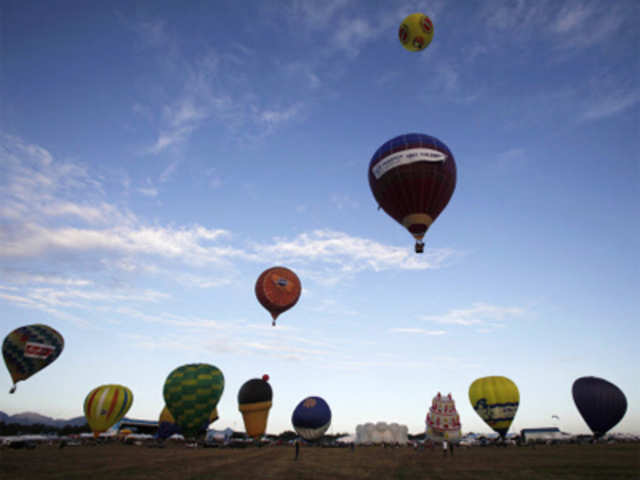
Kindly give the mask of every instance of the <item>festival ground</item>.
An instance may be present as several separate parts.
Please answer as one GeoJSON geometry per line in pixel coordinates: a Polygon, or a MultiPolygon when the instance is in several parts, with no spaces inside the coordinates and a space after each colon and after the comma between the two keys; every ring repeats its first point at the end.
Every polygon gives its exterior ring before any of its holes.
{"type": "Polygon", "coordinates": [[[162,449],[120,444],[59,448],[52,446],[39,446],[32,450],[0,450],[0,478],[13,479],[181,479],[188,480],[229,479],[351,479],[498,479],[640,479],[640,444],[636,443],[617,444],[541,446],[535,447],[481,447],[456,449],[453,456],[444,457],[440,449],[415,450],[410,448],[357,447],[353,452],[348,448],[320,448],[302,447],[299,460],[294,461],[295,448],[286,446],[239,449],[206,448],[188,449],[181,445],[168,446],[162,449]]]}

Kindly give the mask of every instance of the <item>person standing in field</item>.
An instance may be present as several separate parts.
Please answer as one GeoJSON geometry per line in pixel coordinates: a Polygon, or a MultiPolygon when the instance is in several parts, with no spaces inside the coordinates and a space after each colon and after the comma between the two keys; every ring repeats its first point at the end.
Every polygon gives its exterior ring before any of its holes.
{"type": "Polygon", "coordinates": [[[295,456],[294,461],[298,461],[297,460],[299,456],[299,452],[300,448],[299,441],[296,439],[294,443],[295,443],[295,456]]]}
{"type": "Polygon", "coordinates": [[[443,446],[443,456],[446,457],[447,455],[448,446],[448,442],[445,440],[444,439],[442,444],[443,446]]]}

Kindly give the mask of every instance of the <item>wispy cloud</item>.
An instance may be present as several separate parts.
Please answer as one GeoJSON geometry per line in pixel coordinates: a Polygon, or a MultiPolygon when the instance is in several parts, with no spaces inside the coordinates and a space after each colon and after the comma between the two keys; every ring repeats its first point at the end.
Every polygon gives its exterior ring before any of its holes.
{"type": "MultiPolygon", "coordinates": [[[[601,2],[580,1],[554,2],[543,0],[532,2],[519,0],[512,2],[485,2],[481,11],[489,32],[495,32],[498,36],[506,30],[515,41],[534,38],[546,40],[545,36],[553,41],[553,48],[559,51],[582,50],[604,42],[620,29],[625,22],[635,22],[634,15],[629,15],[629,10],[619,3],[613,4],[605,4],[601,2]]],[[[495,42],[495,35],[491,35],[494,40],[491,44],[495,48],[502,44],[495,42]]]]}
{"type": "Polygon", "coordinates": [[[496,326],[509,319],[521,316],[526,312],[522,307],[506,307],[481,303],[474,303],[471,307],[463,309],[453,309],[446,313],[441,315],[426,315],[420,316],[421,320],[443,324],[466,326],[496,326]]]}
{"type": "Polygon", "coordinates": [[[347,208],[359,208],[359,203],[352,198],[349,194],[339,193],[332,193],[330,196],[330,200],[333,205],[339,210],[347,208]]]}
{"type": "Polygon", "coordinates": [[[612,116],[625,111],[637,105],[640,101],[640,89],[631,90],[627,89],[619,89],[617,90],[604,92],[591,102],[582,116],[582,120],[596,120],[612,116]]]}
{"type": "Polygon", "coordinates": [[[597,3],[571,2],[562,7],[548,27],[557,38],[556,48],[565,49],[583,49],[600,43],[616,32],[625,21],[625,15],[618,5],[611,6],[597,3]]]}
{"type": "MultiPolygon", "coordinates": [[[[266,260],[291,264],[307,282],[332,285],[366,270],[419,270],[440,268],[458,253],[450,249],[429,249],[420,257],[413,254],[409,245],[401,247],[386,245],[373,240],[327,229],[301,233],[293,237],[281,237],[258,241],[233,235],[229,230],[197,225],[175,225],[149,224],[124,208],[105,201],[107,195],[86,169],[70,163],[62,164],[69,177],[59,177],[57,161],[43,148],[27,144],[16,138],[3,137],[4,147],[0,152],[0,163],[4,174],[0,180],[0,202],[13,207],[21,215],[0,211],[0,257],[6,265],[0,272],[2,301],[26,308],[33,308],[86,328],[90,323],[77,312],[99,311],[115,322],[123,318],[192,326],[196,328],[222,328],[218,320],[187,317],[146,315],[133,308],[136,304],[162,304],[172,299],[171,291],[137,287],[128,278],[142,278],[194,289],[214,289],[235,284],[244,268],[254,270],[266,260]],[[82,206],[73,201],[74,196],[83,199],[82,206]],[[202,268],[216,266],[215,274],[202,268]],[[48,265],[40,269],[33,265],[48,265]]],[[[358,315],[355,310],[336,301],[319,298],[312,309],[334,315],[358,315]]],[[[275,356],[282,346],[273,339],[258,344],[236,346],[275,356]]],[[[291,358],[309,358],[311,350],[297,351],[294,340],[286,350],[291,358]]]]}
{"type": "Polygon", "coordinates": [[[423,256],[416,257],[409,248],[388,246],[369,239],[352,236],[346,233],[329,230],[315,230],[308,233],[302,233],[293,239],[277,238],[271,243],[256,245],[256,249],[268,254],[271,258],[299,263],[315,261],[339,266],[342,271],[349,272],[356,272],[368,269],[376,271],[392,268],[411,270],[418,270],[440,268],[457,253],[451,249],[428,249],[423,256]]]}
{"type": "Polygon", "coordinates": [[[447,333],[445,330],[428,330],[420,328],[393,328],[388,330],[389,333],[402,333],[406,334],[419,335],[436,336],[443,335],[447,333]]]}
{"type": "MultiPolygon", "coordinates": [[[[255,51],[235,41],[228,50],[221,52],[208,46],[196,56],[179,54],[184,49],[177,37],[172,35],[166,23],[152,20],[128,22],[132,30],[137,33],[148,53],[156,58],[165,80],[162,85],[171,85],[173,88],[158,85],[157,89],[149,91],[162,91],[162,95],[149,95],[134,102],[133,111],[147,120],[154,133],[155,140],[141,149],[141,154],[158,155],[169,151],[178,152],[204,125],[215,123],[224,129],[229,136],[243,141],[264,137],[272,134],[284,125],[300,117],[304,108],[303,98],[293,98],[289,95],[271,99],[262,95],[260,85],[250,80],[248,65],[256,64],[255,51]]],[[[161,175],[159,182],[166,181],[178,163],[174,162],[161,175]]],[[[274,71],[274,65],[268,65],[272,75],[286,77],[286,70],[274,71]]],[[[312,72],[306,71],[311,82],[318,82],[317,76],[312,72]]]]}
{"type": "Polygon", "coordinates": [[[136,190],[140,193],[145,196],[152,197],[157,197],[158,193],[159,193],[157,188],[150,186],[146,187],[140,187],[136,190]]]}
{"type": "Polygon", "coordinates": [[[69,277],[56,274],[37,273],[37,274],[17,270],[5,269],[0,270],[0,277],[9,282],[19,284],[28,284],[32,285],[39,284],[58,285],[82,287],[92,285],[94,281],[86,279],[69,277]]]}

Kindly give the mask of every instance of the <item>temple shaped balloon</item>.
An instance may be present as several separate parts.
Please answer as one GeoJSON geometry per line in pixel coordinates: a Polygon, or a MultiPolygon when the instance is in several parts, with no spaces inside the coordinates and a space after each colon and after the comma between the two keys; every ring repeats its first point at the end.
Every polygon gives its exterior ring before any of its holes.
{"type": "Polygon", "coordinates": [[[432,403],[426,418],[426,436],[433,440],[441,441],[445,440],[450,441],[458,440],[461,436],[461,427],[459,415],[456,409],[455,404],[450,393],[445,397],[440,392],[433,398],[432,403]]]}
{"type": "Polygon", "coordinates": [[[596,377],[590,376],[578,378],[574,383],[572,387],[572,393],[574,401],[581,415],[593,433],[595,438],[599,438],[616,425],[623,417],[627,409],[627,400],[622,390],[612,383],[604,379],[596,377]]]}
{"type": "Polygon", "coordinates": [[[443,142],[432,136],[416,133],[412,133],[398,136],[384,143],[374,154],[370,162],[368,173],[369,185],[377,203],[386,213],[410,232],[416,240],[415,249],[416,253],[422,253],[424,249],[423,239],[428,229],[446,207],[455,189],[457,172],[454,158],[450,150],[443,142]]]}
{"type": "Polygon", "coordinates": [[[311,396],[306,398],[299,403],[292,414],[292,424],[296,432],[304,439],[308,441],[314,441],[320,439],[330,427],[332,415],[329,406],[323,398],[315,396],[311,396]]]}
{"type": "Polygon", "coordinates": [[[389,424],[385,422],[372,423],[361,424],[356,426],[356,434],[355,443],[368,445],[375,444],[393,444],[406,445],[408,442],[408,427],[405,425],[400,425],[394,422],[389,424]]]}
{"type": "Polygon", "coordinates": [[[258,278],[255,285],[255,294],[260,304],[272,315],[272,325],[275,326],[278,316],[295,305],[299,299],[301,292],[301,284],[297,275],[291,270],[285,267],[277,266],[265,270],[258,278]]]}
{"type": "Polygon", "coordinates": [[[17,382],[25,380],[46,367],[56,360],[64,348],[64,340],[61,334],[49,326],[40,324],[21,326],[9,333],[3,341],[2,350],[5,363],[14,383],[9,393],[15,393],[17,382]]]}
{"type": "Polygon", "coordinates": [[[269,376],[264,374],[262,379],[257,378],[251,379],[243,384],[238,393],[238,399],[239,411],[242,413],[247,435],[255,439],[259,438],[265,433],[270,409],[272,405],[273,390],[268,382],[269,376]]]}

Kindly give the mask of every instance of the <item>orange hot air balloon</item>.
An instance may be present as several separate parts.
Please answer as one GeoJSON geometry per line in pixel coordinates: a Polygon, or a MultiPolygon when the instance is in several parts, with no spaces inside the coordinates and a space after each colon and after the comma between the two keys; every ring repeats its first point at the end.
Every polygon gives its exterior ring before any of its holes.
{"type": "Polygon", "coordinates": [[[272,325],[275,326],[276,320],[279,315],[294,306],[297,302],[301,293],[301,284],[297,275],[289,269],[281,266],[277,266],[265,270],[257,279],[255,287],[255,293],[258,300],[265,309],[269,311],[273,319],[272,325]]]}

